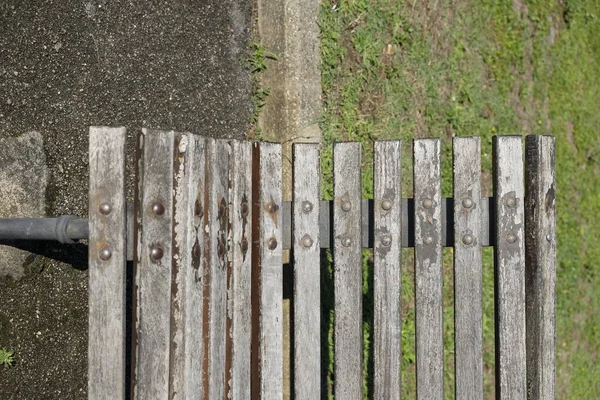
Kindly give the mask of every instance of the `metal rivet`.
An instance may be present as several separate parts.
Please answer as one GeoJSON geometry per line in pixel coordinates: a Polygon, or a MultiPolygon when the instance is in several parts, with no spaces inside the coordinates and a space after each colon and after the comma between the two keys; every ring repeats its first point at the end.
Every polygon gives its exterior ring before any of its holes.
{"type": "Polygon", "coordinates": [[[302,246],[309,248],[313,245],[313,241],[311,237],[307,234],[303,236],[303,237],[301,240],[302,246]]]}
{"type": "Polygon", "coordinates": [[[269,213],[274,214],[278,211],[279,208],[277,204],[273,203],[270,203],[268,209],[269,213]]]}
{"type": "Polygon", "coordinates": [[[390,200],[386,199],[381,202],[381,208],[385,211],[389,211],[392,207],[392,203],[390,200]]]}
{"type": "Polygon", "coordinates": [[[510,208],[514,208],[516,205],[516,199],[513,197],[508,197],[506,200],[506,206],[510,208]]]}
{"type": "Polygon", "coordinates": [[[473,244],[474,240],[474,239],[473,235],[469,234],[465,234],[462,238],[462,243],[465,245],[469,245],[473,244]]]}
{"type": "Polygon", "coordinates": [[[386,247],[390,247],[392,243],[392,239],[391,236],[386,236],[388,235],[381,237],[381,242],[382,246],[386,247]]]}
{"type": "Polygon", "coordinates": [[[514,244],[517,240],[517,236],[513,233],[509,233],[506,237],[506,239],[507,243],[512,244],[514,244]]]}
{"type": "Polygon", "coordinates": [[[159,203],[155,203],[152,207],[152,210],[155,215],[163,215],[165,211],[165,208],[163,204],[159,203]]]}
{"type": "Polygon", "coordinates": [[[153,247],[150,252],[150,257],[154,260],[159,260],[163,257],[164,253],[163,249],[159,247],[153,247]]]}
{"type": "Polygon", "coordinates": [[[110,214],[112,210],[112,206],[108,203],[102,203],[99,207],[99,211],[102,215],[106,215],[110,214]]]}
{"type": "Polygon", "coordinates": [[[429,209],[433,207],[433,201],[430,199],[425,199],[422,201],[422,205],[425,209],[429,209]]]}
{"type": "Polygon", "coordinates": [[[247,217],[249,213],[249,207],[247,202],[243,202],[241,205],[241,213],[243,217],[247,217]]]}
{"type": "Polygon", "coordinates": [[[423,243],[427,245],[429,245],[433,243],[433,237],[431,236],[425,236],[423,239],[423,243]]]}
{"type": "Polygon", "coordinates": [[[546,234],[546,239],[549,243],[550,242],[552,241],[552,236],[549,234],[547,236],[546,234]]]}
{"type": "Polygon", "coordinates": [[[350,202],[348,201],[343,201],[341,205],[341,209],[346,212],[350,211],[352,207],[350,202]]]}
{"type": "Polygon", "coordinates": [[[342,246],[343,245],[345,247],[350,247],[352,244],[352,239],[350,237],[346,236],[341,239],[342,246]]]}
{"type": "Polygon", "coordinates": [[[105,248],[99,251],[99,257],[101,260],[106,261],[110,259],[112,255],[111,249],[105,248]]]}
{"type": "Polygon", "coordinates": [[[304,201],[302,204],[302,209],[304,213],[308,213],[312,211],[313,207],[313,205],[312,203],[308,201],[304,201]]]}
{"type": "Polygon", "coordinates": [[[463,208],[468,209],[472,208],[474,204],[474,203],[472,199],[467,197],[462,200],[462,204],[463,208]]]}
{"type": "Polygon", "coordinates": [[[246,238],[244,238],[241,240],[240,247],[242,252],[245,253],[247,252],[248,248],[248,242],[246,238]]]}
{"type": "Polygon", "coordinates": [[[268,247],[270,250],[274,250],[276,249],[278,244],[276,239],[274,238],[270,238],[268,242],[268,247]]]}

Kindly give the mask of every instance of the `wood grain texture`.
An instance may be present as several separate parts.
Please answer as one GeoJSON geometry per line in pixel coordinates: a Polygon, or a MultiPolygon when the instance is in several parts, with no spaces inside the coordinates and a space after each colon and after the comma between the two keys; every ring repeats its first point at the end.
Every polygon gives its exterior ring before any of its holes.
{"type": "Polygon", "coordinates": [[[125,313],[126,249],[125,151],[126,132],[124,128],[91,127],[89,133],[90,190],[89,195],[89,303],[88,372],[88,399],[104,399],[110,397],[116,399],[125,399],[125,313]],[[107,261],[100,258],[100,252],[107,249],[112,253],[107,261]],[[99,211],[102,204],[111,206],[111,212],[105,215],[99,211]]]}
{"type": "Polygon", "coordinates": [[[442,256],[441,197],[441,174],[440,139],[415,139],[414,144],[414,188],[415,208],[415,287],[417,394],[417,399],[443,399],[443,378],[444,374],[443,363],[442,284],[442,256]]]}
{"type": "Polygon", "coordinates": [[[362,399],[362,284],[361,213],[361,143],[335,143],[334,148],[334,267],[335,315],[334,329],[335,369],[335,399],[362,399]]]}
{"type": "Polygon", "coordinates": [[[498,136],[493,139],[494,161],[494,196],[496,200],[496,233],[495,262],[496,342],[496,395],[501,399],[526,399],[525,316],[525,266],[524,243],[524,206],[522,138],[518,136],[498,136]]]}
{"type": "Polygon", "coordinates": [[[227,288],[227,248],[229,240],[228,216],[229,208],[229,168],[230,146],[228,142],[220,140],[207,139],[207,176],[206,180],[208,197],[206,205],[207,214],[204,229],[208,234],[208,245],[206,255],[208,263],[205,272],[207,276],[204,281],[205,285],[205,293],[208,293],[208,346],[207,350],[208,360],[207,372],[208,376],[208,399],[222,399],[225,395],[226,348],[227,288]]]}
{"type": "Polygon", "coordinates": [[[481,174],[480,137],[454,137],[453,147],[454,213],[454,253],[455,355],[455,398],[460,399],[483,399],[483,345],[482,316],[482,262],[481,239],[481,187],[480,178],[481,174]]]}
{"type": "Polygon", "coordinates": [[[399,399],[401,395],[401,322],[401,253],[402,233],[400,229],[402,225],[401,176],[401,141],[374,142],[374,151],[374,283],[374,399],[399,399]]]}
{"type": "Polygon", "coordinates": [[[283,327],[282,300],[283,292],[282,251],[281,209],[282,205],[282,158],[281,145],[274,143],[260,143],[259,177],[259,196],[257,200],[259,210],[256,216],[260,223],[259,246],[260,267],[259,344],[260,398],[264,400],[281,399],[283,386],[283,341],[282,337],[283,327]]]}
{"type": "Polygon", "coordinates": [[[232,230],[232,272],[228,286],[228,315],[230,319],[230,335],[232,342],[229,390],[229,399],[251,399],[251,324],[252,320],[251,303],[251,263],[252,251],[251,246],[252,222],[252,150],[250,142],[232,141],[232,188],[230,192],[230,212],[229,216],[232,230]]]}
{"type": "Polygon", "coordinates": [[[555,322],[556,248],[555,205],[556,191],[555,156],[555,139],[550,136],[529,135],[526,139],[525,196],[526,295],[526,337],[527,359],[527,390],[529,399],[549,400],[556,398],[555,377],[555,322]]]}
{"type": "Polygon", "coordinates": [[[295,144],[293,148],[293,197],[294,203],[293,214],[294,296],[294,387],[296,399],[319,399],[321,392],[321,323],[320,273],[319,209],[320,169],[319,144],[295,144]]]}
{"type": "Polygon", "coordinates": [[[136,300],[134,341],[135,363],[133,397],[139,399],[156,399],[167,398],[169,394],[170,312],[173,216],[172,210],[174,133],[144,129],[138,143],[143,144],[138,186],[139,184],[137,234],[137,256],[135,272],[135,292],[136,300]],[[153,209],[155,205],[162,205],[163,213],[156,213],[153,209]],[[162,252],[162,258],[152,258],[153,251],[162,252]]]}
{"type": "Polygon", "coordinates": [[[203,300],[202,271],[200,267],[201,253],[203,246],[203,236],[201,230],[201,215],[203,208],[205,163],[204,146],[204,139],[194,135],[188,133],[176,135],[177,146],[174,169],[174,189],[173,210],[174,220],[171,314],[171,330],[170,381],[169,390],[171,399],[203,398],[202,375],[202,362],[204,355],[202,344],[203,328],[203,300]]]}

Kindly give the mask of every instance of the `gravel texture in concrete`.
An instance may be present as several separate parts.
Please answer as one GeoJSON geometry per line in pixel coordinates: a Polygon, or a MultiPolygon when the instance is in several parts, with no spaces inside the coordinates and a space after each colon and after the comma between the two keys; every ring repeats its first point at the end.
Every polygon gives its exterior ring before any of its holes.
{"type": "MultiPolygon", "coordinates": [[[[48,172],[48,187],[45,193],[45,211],[48,216],[67,214],[87,216],[88,166],[88,147],[87,130],[89,125],[122,125],[128,127],[131,138],[139,127],[187,130],[207,136],[242,138],[246,132],[251,108],[250,80],[244,65],[251,21],[251,2],[242,0],[165,1],[127,0],[1,0],[0,5],[0,137],[14,137],[33,130],[41,133],[48,172]]],[[[87,337],[87,250],[84,245],[63,246],[41,242],[33,246],[35,251],[49,257],[36,259],[20,282],[0,278],[0,346],[15,350],[15,363],[11,369],[0,369],[0,399],[86,399],[87,337]]],[[[128,169],[132,183],[133,160],[130,156],[128,169]]]]}

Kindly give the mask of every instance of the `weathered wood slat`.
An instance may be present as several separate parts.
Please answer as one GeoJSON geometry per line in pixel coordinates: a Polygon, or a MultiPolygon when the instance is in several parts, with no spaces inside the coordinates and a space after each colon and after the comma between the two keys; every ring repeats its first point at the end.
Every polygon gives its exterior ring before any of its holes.
{"type": "Polygon", "coordinates": [[[204,355],[202,344],[203,330],[203,299],[202,270],[200,264],[204,238],[201,229],[201,219],[204,206],[204,180],[205,170],[204,139],[191,134],[181,134],[176,137],[177,152],[175,157],[174,174],[174,223],[171,314],[170,394],[171,399],[203,398],[202,375],[202,362],[204,355]]]}
{"type": "Polygon", "coordinates": [[[334,147],[334,276],[335,305],[334,340],[335,362],[335,399],[362,399],[362,260],[361,237],[361,150],[360,143],[336,143],[334,147]]]}
{"type": "Polygon", "coordinates": [[[134,337],[135,361],[133,397],[139,399],[164,399],[169,395],[170,312],[172,246],[172,210],[174,133],[143,129],[139,139],[142,155],[140,163],[137,210],[137,256],[135,271],[135,330],[134,337]]]}
{"type": "Polygon", "coordinates": [[[416,139],[414,143],[414,187],[415,209],[415,291],[417,399],[443,399],[443,335],[442,312],[442,238],[441,215],[441,174],[440,139],[416,139]]]}
{"type": "Polygon", "coordinates": [[[496,371],[497,397],[501,399],[526,399],[525,316],[525,266],[524,243],[524,206],[522,138],[518,136],[498,136],[493,139],[494,161],[494,191],[496,202],[496,235],[495,260],[496,334],[496,371]]]}
{"type": "Polygon", "coordinates": [[[227,272],[228,268],[227,249],[229,238],[228,218],[229,206],[229,166],[230,146],[228,142],[219,140],[207,139],[207,146],[206,185],[208,196],[205,206],[207,212],[204,221],[204,229],[207,234],[205,253],[207,264],[205,272],[205,292],[209,296],[205,300],[208,304],[208,345],[207,349],[208,361],[207,369],[208,399],[222,399],[225,395],[226,348],[227,286],[227,272]]]}
{"type": "Polygon", "coordinates": [[[555,176],[555,139],[550,136],[529,135],[526,139],[525,200],[526,294],[527,372],[528,398],[535,399],[549,400],[556,398],[555,381],[555,290],[556,278],[555,199],[556,195],[555,176]]]}
{"type": "Polygon", "coordinates": [[[454,188],[454,265],[455,339],[455,398],[460,399],[483,399],[483,344],[482,321],[482,262],[481,239],[481,172],[480,137],[454,137],[453,144],[454,166],[453,172],[454,188]]]}
{"type": "Polygon", "coordinates": [[[293,148],[293,188],[294,208],[293,212],[294,300],[294,385],[295,399],[319,399],[321,391],[321,339],[320,262],[319,218],[320,162],[318,144],[295,144],[293,148]]]}
{"type": "Polygon", "coordinates": [[[89,133],[90,190],[89,195],[89,328],[88,351],[88,399],[105,399],[108,392],[115,399],[125,399],[125,318],[126,244],[125,157],[125,144],[126,134],[124,128],[91,127],[89,133]]]}
{"type": "Polygon", "coordinates": [[[232,266],[228,293],[230,297],[228,301],[228,314],[230,318],[230,337],[232,338],[229,398],[234,399],[251,399],[251,323],[252,319],[251,304],[251,262],[252,252],[251,248],[252,232],[252,146],[250,142],[232,141],[232,188],[230,192],[230,212],[229,216],[232,230],[232,266]]]}
{"type": "Polygon", "coordinates": [[[264,400],[282,399],[283,364],[282,313],[283,282],[282,261],[282,222],[280,209],[282,205],[282,158],[281,145],[273,143],[259,143],[259,191],[255,211],[259,224],[258,249],[259,261],[258,265],[259,289],[259,382],[260,398],[264,400]]]}
{"type": "Polygon", "coordinates": [[[401,141],[387,141],[385,142],[375,142],[374,149],[375,154],[374,167],[374,304],[374,399],[400,399],[401,377],[401,281],[401,218],[402,214],[401,205],[401,141]]]}

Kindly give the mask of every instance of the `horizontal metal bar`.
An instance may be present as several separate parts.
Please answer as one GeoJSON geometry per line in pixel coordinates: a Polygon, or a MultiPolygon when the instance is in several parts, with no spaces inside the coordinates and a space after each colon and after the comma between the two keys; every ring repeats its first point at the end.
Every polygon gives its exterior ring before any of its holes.
{"type": "MultiPolygon", "coordinates": [[[[494,230],[493,221],[495,220],[493,215],[494,209],[494,198],[483,198],[481,202],[482,228],[480,234],[480,243],[484,246],[493,246],[494,230]]],[[[333,233],[332,229],[333,223],[333,201],[321,201],[319,221],[321,248],[331,248],[333,233]]],[[[414,199],[404,197],[402,205],[402,247],[409,248],[414,246],[414,199]]],[[[442,198],[442,246],[447,247],[452,247],[454,242],[454,203],[453,198],[442,198]]],[[[372,248],[374,240],[373,233],[373,199],[362,199],[362,248],[372,248]]],[[[283,202],[283,243],[284,249],[292,248],[292,223],[291,218],[292,202],[283,202]]]]}
{"type": "MultiPolygon", "coordinates": [[[[0,240],[18,239],[33,240],[56,240],[62,243],[73,243],[78,240],[89,238],[88,220],[72,216],[62,216],[58,218],[32,218],[0,219],[0,240]]],[[[482,225],[480,240],[482,246],[493,246],[494,230],[494,198],[485,198],[481,200],[482,225]]],[[[320,201],[319,227],[320,231],[321,248],[330,248],[332,241],[333,201],[320,201]]],[[[414,199],[404,197],[402,205],[403,214],[402,219],[402,247],[409,248],[414,246],[414,199]]],[[[451,247],[454,241],[454,217],[453,212],[448,213],[447,210],[453,211],[453,198],[442,198],[442,246],[451,247]]],[[[362,248],[373,248],[373,199],[362,199],[362,248]]],[[[286,250],[292,247],[292,202],[283,202],[282,212],[283,222],[283,245],[286,250]]],[[[133,259],[133,248],[132,205],[128,205],[128,259],[133,259]]]]}

